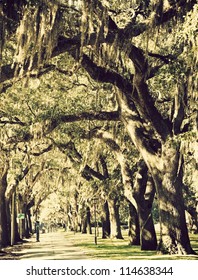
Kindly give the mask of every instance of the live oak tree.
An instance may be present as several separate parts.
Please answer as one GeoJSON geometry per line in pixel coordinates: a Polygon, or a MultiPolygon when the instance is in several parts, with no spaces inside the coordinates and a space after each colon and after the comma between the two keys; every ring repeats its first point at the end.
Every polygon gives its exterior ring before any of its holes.
{"type": "Polygon", "coordinates": [[[142,160],[138,158],[137,152],[133,152],[133,147],[127,147],[126,143],[122,145],[122,150],[118,142],[118,137],[116,136],[117,140],[114,139],[113,133],[107,132],[104,128],[100,129],[94,129],[89,134],[90,137],[96,137],[103,140],[110,149],[115,155],[115,157],[119,164],[120,165],[123,188],[124,195],[129,203],[130,215],[129,229],[130,245],[137,245],[141,244],[141,249],[156,250],[157,242],[151,210],[152,210],[152,205],[155,193],[155,188],[152,180],[148,175],[148,169],[145,164],[142,160]],[[131,150],[131,154],[126,161],[126,152],[127,148],[131,150]],[[130,168],[128,160],[130,159],[132,163],[134,160],[133,168],[130,168]],[[134,168],[137,164],[138,168],[134,168]]]}
{"type": "MultiPolygon", "coordinates": [[[[3,93],[19,79],[25,78],[24,86],[28,84],[28,77],[37,77],[57,67],[48,63],[50,57],[54,57],[66,53],[70,55],[76,61],[70,71],[77,71],[80,66],[96,81],[105,84],[115,93],[116,101],[114,112],[95,112],[87,114],[81,113],[74,120],[96,118],[101,120],[110,119],[122,121],[132,141],[140,153],[146,164],[154,182],[158,198],[161,229],[159,250],[172,254],[176,253],[187,254],[193,253],[190,243],[185,220],[183,197],[182,193],[183,177],[182,171],[184,146],[184,139],[188,137],[192,143],[196,140],[196,111],[195,102],[197,98],[197,45],[196,40],[197,16],[197,4],[195,0],[185,1],[118,1],[95,1],[72,1],[68,4],[63,1],[46,1],[1,1],[0,7],[3,15],[0,28],[1,43],[0,48],[2,60],[0,81],[3,83],[1,89],[3,93]]],[[[69,120],[68,116],[61,114],[57,117],[52,117],[47,128],[53,130],[60,124],[69,120]]]]}
{"type": "MultiPolygon", "coordinates": [[[[39,139],[35,138],[33,133],[29,139],[33,139],[31,143],[30,143],[21,129],[19,134],[18,121],[16,120],[11,120],[12,118],[5,114],[6,108],[4,106],[4,114],[1,120],[1,167],[2,165],[0,191],[1,195],[0,212],[1,217],[0,222],[1,233],[0,238],[1,246],[6,246],[14,243],[19,240],[19,228],[16,221],[17,215],[19,213],[24,213],[25,217],[25,220],[20,222],[22,226],[20,229],[21,237],[25,236],[28,237],[32,230],[30,215],[30,208],[34,206],[36,212],[41,203],[49,194],[49,193],[54,191],[54,187],[49,183],[56,185],[50,177],[51,172],[57,172],[57,164],[53,167],[53,161],[48,153],[48,160],[50,164],[46,164],[47,160],[42,157],[45,153],[51,151],[53,145],[49,145],[49,140],[39,139]],[[39,184],[44,186],[41,189],[37,184],[34,192],[34,185],[40,180],[39,184]],[[43,180],[43,174],[47,174],[48,174],[47,178],[43,180]],[[48,184],[48,188],[46,188],[46,184],[48,184]]],[[[61,166],[63,167],[62,161],[61,166]]]]}

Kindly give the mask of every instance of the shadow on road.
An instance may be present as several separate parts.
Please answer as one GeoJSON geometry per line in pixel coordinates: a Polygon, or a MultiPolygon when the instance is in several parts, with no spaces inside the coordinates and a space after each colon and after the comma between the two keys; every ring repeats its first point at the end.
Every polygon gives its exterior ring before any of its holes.
{"type": "Polygon", "coordinates": [[[29,241],[29,242],[24,243],[24,244],[21,251],[15,253],[18,254],[20,260],[26,260],[30,259],[39,260],[72,260],[89,259],[87,255],[81,250],[77,248],[67,240],[66,235],[64,232],[58,231],[56,232],[46,233],[41,235],[40,238],[40,242],[36,242],[36,238],[32,237],[29,241]]]}

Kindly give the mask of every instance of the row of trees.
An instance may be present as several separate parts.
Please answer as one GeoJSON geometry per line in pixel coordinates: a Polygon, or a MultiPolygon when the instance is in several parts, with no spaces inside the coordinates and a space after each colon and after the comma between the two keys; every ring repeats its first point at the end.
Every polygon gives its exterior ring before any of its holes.
{"type": "Polygon", "coordinates": [[[0,24],[1,96],[0,119],[0,156],[1,162],[0,199],[0,245],[4,246],[17,240],[18,232],[15,212],[27,214],[25,229],[31,230],[30,208],[36,214],[42,201],[51,193],[59,191],[69,200],[65,204],[66,214],[73,213],[73,219],[79,207],[86,210],[80,213],[87,213],[85,224],[90,220],[89,214],[95,198],[99,199],[102,211],[101,218],[103,222],[103,236],[122,237],[118,218],[118,209],[121,201],[128,205],[130,244],[141,244],[142,249],[157,249],[164,253],[173,253],[189,254],[194,253],[191,247],[185,217],[185,209],[189,210],[196,220],[196,187],[197,87],[197,1],[134,1],[57,1],[6,0],[0,2],[1,17],[0,24]],[[152,216],[152,208],[154,197],[158,201],[160,228],[160,239],[157,243],[152,216]]]}

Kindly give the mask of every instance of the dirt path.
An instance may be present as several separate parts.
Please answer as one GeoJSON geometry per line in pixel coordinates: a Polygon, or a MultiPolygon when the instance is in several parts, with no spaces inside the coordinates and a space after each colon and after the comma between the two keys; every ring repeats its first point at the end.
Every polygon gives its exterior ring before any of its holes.
{"type": "MultiPolygon", "coordinates": [[[[67,238],[66,233],[61,231],[46,233],[40,235],[40,242],[36,242],[35,236],[27,240],[22,245],[14,247],[9,248],[10,253],[10,257],[6,259],[32,260],[71,260],[90,259],[88,255],[79,248],[75,247],[67,238]]],[[[0,257],[0,259],[4,259],[3,258],[0,257]]]]}

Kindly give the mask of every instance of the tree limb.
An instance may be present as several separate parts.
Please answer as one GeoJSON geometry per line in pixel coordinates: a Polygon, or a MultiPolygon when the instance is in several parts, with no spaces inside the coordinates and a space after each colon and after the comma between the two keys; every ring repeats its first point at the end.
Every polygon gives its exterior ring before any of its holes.
{"type": "Polygon", "coordinates": [[[15,117],[14,118],[9,120],[8,118],[6,121],[5,117],[0,117],[0,124],[6,125],[7,124],[18,125],[22,126],[26,126],[27,124],[21,121],[19,118],[15,117]]]}
{"type": "MultiPolygon", "coordinates": [[[[98,35],[95,33],[90,34],[89,39],[86,43],[89,45],[94,45],[97,40],[101,43],[111,43],[116,39],[118,35],[118,39],[123,45],[123,40],[128,40],[135,36],[137,36],[144,32],[151,27],[149,22],[143,23],[134,24],[133,20],[129,25],[123,29],[119,29],[115,23],[109,15],[109,21],[108,29],[109,31],[105,39],[103,35],[98,39],[98,35]]],[[[180,0],[175,7],[172,7],[160,16],[162,17],[156,16],[155,23],[156,26],[160,25],[174,18],[178,8],[180,8],[180,12],[184,15],[193,8],[197,1],[195,0],[183,1],[185,0],[180,0]]],[[[81,32],[78,35],[72,38],[66,38],[62,36],[59,36],[56,46],[52,52],[52,58],[62,53],[69,52],[73,49],[75,51],[80,48],[81,40],[81,32]]],[[[14,73],[15,71],[11,65],[2,65],[1,70],[0,83],[10,80],[14,77],[14,73]]],[[[33,64],[33,68],[37,67],[36,58],[33,64]]],[[[100,2],[100,8],[104,10],[104,8],[100,2]]]]}
{"type": "Polygon", "coordinates": [[[181,0],[176,2],[178,4],[171,7],[167,10],[163,12],[159,17],[159,13],[155,13],[154,18],[150,19],[149,18],[150,14],[148,16],[144,22],[138,23],[134,23],[134,22],[133,18],[130,23],[128,23],[126,27],[120,30],[120,33],[123,38],[132,39],[130,38],[136,37],[143,33],[151,28],[152,24],[152,22],[155,22],[155,27],[162,25],[167,22],[174,18],[177,13],[178,15],[178,9],[179,11],[179,17],[182,19],[184,15],[188,13],[193,7],[197,2],[196,0],[181,0]]]}
{"type": "MultiPolygon", "coordinates": [[[[74,143],[71,141],[65,144],[61,143],[57,143],[54,141],[53,140],[54,145],[61,151],[65,153],[70,159],[75,168],[76,168],[76,164],[77,166],[81,166],[83,162],[83,158],[82,156],[77,150],[74,143]]],[[[82,176],[87,180],[89,180],[93,179],[92,176],[100,180],[105,180],[105,178],[100,172],[96,171],[91,167],[87,164],[85,164],[81,172],[82,176]]]]}
{"type": "Polygon", "coordinates": [[[90,120],[107,121],[105,120],[114,121],[119,121],[120,119],[120,112],[118,111],[114,111],[110,112],[106,111],[103,111],[99,112],[86,112],[80,113],[77,115],[63,115],[53,119],[46,121],[46,124],[44,129],[44,133],[45,135],[50,133],[51,132],[61,124],[64,123],[69,123],[86,120],[90,120]]]}

